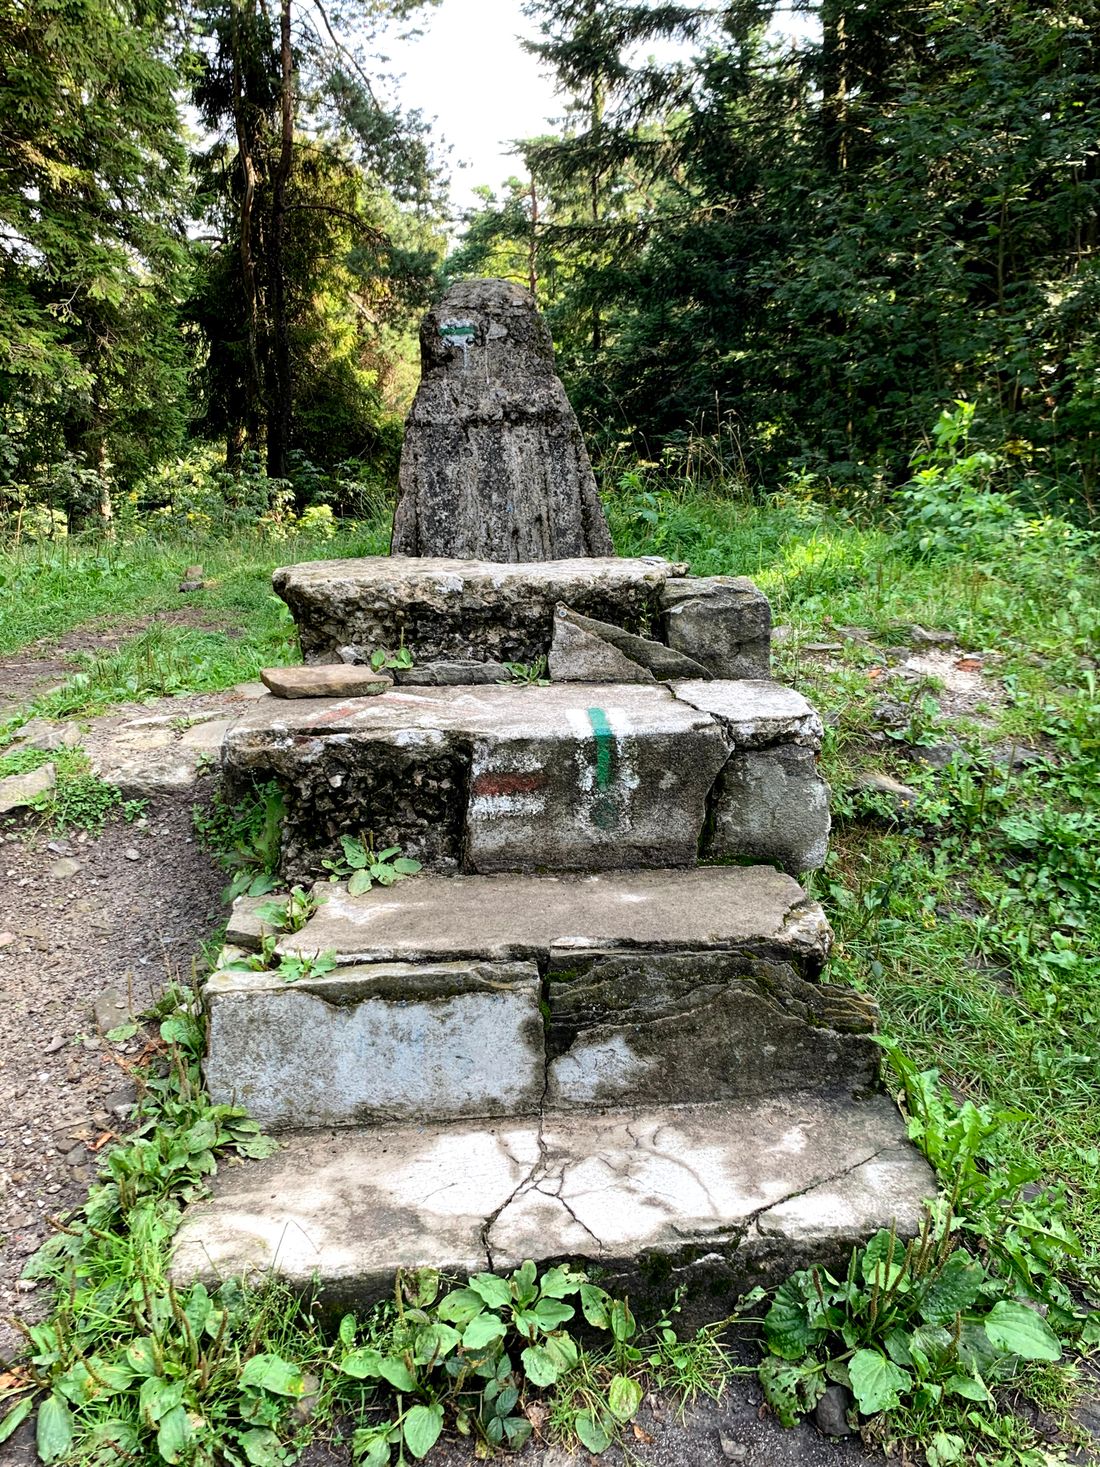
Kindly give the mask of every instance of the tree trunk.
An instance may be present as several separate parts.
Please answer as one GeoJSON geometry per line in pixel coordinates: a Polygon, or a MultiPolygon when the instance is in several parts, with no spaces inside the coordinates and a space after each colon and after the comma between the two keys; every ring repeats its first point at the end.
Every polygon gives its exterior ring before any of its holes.
{"type": "Polygon", "coordinates": [[[257,178],[252,138],[247,115],[246,87],[242,59],[246,43],[241,22],[243,0],[232,0],[232,75],[234,124],[237,144],[237,160],[241,178],[239,249],[241,276],[247,311],[247,344],[244,400],[242,415],[244,434],[253,445],[258,437],[261,392],[260,357],[259,353],[260,315],[253,242],[253,225],[257,178]]]}
{"type": "Polygon", "coordinates": [[[272,378],[268,404],[267,472],[270,477],[285,478],[287,474],[292,405],[289,320],[287,312],[284,255],[286,224],[286,194],[293,161],[294,94],[291,37],[291,0],[281,0],[280,15],[281,101],[281,147],[273,181],[271,238],[269,255],[272,344],[271,358],[272,378]]]}

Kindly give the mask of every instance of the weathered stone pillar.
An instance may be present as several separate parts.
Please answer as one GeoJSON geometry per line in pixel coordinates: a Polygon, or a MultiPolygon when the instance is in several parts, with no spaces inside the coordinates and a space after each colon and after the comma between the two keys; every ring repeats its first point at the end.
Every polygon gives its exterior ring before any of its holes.
{"type": "Polygon", "coordinates": [[[425,317],[420,330],[422,379],[406,424],[391,553],[508,562],[549,560],[614,554],[579,425],[555,371],[550,334],[529,291],[500,279],[457,282],[425,317]]]}

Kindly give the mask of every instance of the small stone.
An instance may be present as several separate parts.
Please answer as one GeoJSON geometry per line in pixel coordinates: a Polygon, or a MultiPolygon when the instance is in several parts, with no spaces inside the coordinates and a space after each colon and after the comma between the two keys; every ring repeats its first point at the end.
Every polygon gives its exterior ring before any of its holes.
{"type": "Polygon", "coordinates": [[[954,759],[961,751],[961,745],[951,742],[928,746],[915,746],[912,750],[913,756],[916,762],[933,769],[942,769],[948,767],[954,759]]]}
{"type": "Polygon", "coordinates": [[[263,683],[275,696],[288,699],[307,698],[372,696],[384,693],[394,686],[392,678],[371,668],[340,663],[265,669],[260,672],[263,683]]]}
{"type": "Polygon", "coordinates": [[[873,639],[873,633],[868,629],[861,626],[836,626],[832,629],[837,635],[848,641],[852,641],[862,644],[869,644],[873,639]]]}
{"type": "Polygon", "coordinates": [[[77,725],[71,722],[55,723],[45,719],[36,718],[23,725],[18,734],[17,741],[20,747],[52,752],[62,748],[74,746],[80,742],[81,734],[77,725]]]}
{"type": "Polygon", "coordinates": [[[50,762],[24,774],[12,775],[0,780],[0,815],[30,806],[35,800],[56,786],[56,767],[50,762]]]}
{"type": "Polygon", "coordinates": [[[823,1395],[814,1410],[814,1423],[822,1434],[832,1437],[841,1437],[855,1435],[854,1429],[848,1423],[848,1412],[852,1399],[849,1392],[841,1385],[834,1383],[827,1386],[823,1395]]]}
{"type": "Polygon", "coordinates": [[[243,700],[256,700],[266,696],[268,691],[263,682],[244,682],[233,685],[229,692],[236,698],[243,700]]]}
{"type": "Polygon", "coordinates": [[[94,1002],[94,1015],[97,1028],[103,1032],[107,1033],[130,1021],[131,1016],[126,999],[120,990],[112,987],[104,991],[94,1002]]]}
{"type": "Polygon", "coordinates": [[[204,583],[201,580],[197,581],[187,581],[181,582],[178,588],[180,593],[188,593],[203,589],[204,583]]]}
{"type": "Polygon", "coordinates": [[[748,1453],[748,1447],[744,1444],[733,1440],[719,1431],[719,1445],[723,1456],[730,1460],[739,1461],[746,1460],[748,1453]]]}
{"type": "Polygon", "coordinates": [[[134,847],[127,847],[123,853],[125,858],[130,861],[140,861],[140,852],[134,847]]]}
{"type": "Polygon", "coordinates": [[[7,946],[15,941],[15,934],[11,932],[0,932],[0,949],[7,946]]]}
{"type": "Polygon", "coordinates": [[[294,1403],[294,1414],[303,1423],[309,1421],[315,1413],[319,1397],[320,1385],[319,1377],[312,1373],[307,1372],[302,1377],[303,1392],[294,1403]]]}
{"type": "Polygon", "coordinates": [[[884,773],[867,772],[859,776],[852,788],[858,790],[888,797],[900,810],[912,805],[919,799],[919,792],[884,773]]]}
{"type": "Polygon", "coordinates": [[[104,1103],[109,1114],[117,1121],[125,1121],[129,1119],[136,1101],[136,1092],[133,1086],[123,1087],[109,1095],[104,1103]]]}
{"type": "Polygon", "coordinates": [[[955,640],[954,634],[949,631],[926,629],[916,624],[912,624],[907,629],[911,642],[916,645],[933,646],[951,646],[955,640]]]}
{"type": "Polygon", "coordinates": [[[803,653],[816,654],[821,654],[834,652],[843,650],[843,643],[839,642],[835,642],[819,641],[821,642],[804,643],[801,649],[803,653]]]}
{"type": "Polygon", "coordinates": [[[82,863],[70,857],[63,857],[51,865],[48,869],[48,874],[53,878],[61,880],[72,878],[82,869],[82,863]]]}
{"type": "Polygon", "coordinates": [[[60,1034],[54,1034],[43,1050],[43,1054],[50,1055],[60,1052],[65,1046],[66,1042],[60,1034]]]}
{"type": "Polygon", "coordinates": [[[47,849],[52,853],[61,856],[72,855],[72,845],[68,840],[61,839],[48,842],[47,849]]]}

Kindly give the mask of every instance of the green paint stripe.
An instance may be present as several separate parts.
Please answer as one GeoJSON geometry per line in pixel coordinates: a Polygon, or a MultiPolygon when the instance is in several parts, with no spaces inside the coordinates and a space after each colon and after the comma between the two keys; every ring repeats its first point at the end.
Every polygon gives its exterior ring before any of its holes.
{"type": "Polygon", "coordinates": [[[596,776],[597,788],[601,790],[607,789],[611,780],[613,741],[614,736],[605,711],[601,707],[587,709],[587,715],[591,724],[596,744],[596,776]]]}

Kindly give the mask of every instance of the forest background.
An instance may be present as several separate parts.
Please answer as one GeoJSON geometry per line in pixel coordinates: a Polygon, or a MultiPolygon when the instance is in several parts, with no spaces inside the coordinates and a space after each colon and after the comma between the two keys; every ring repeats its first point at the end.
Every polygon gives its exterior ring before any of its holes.
{"type": "Polygon", "coordinates": [[[563,374],[608,493],[672,476],[751,498],[781,490],[877,513],[905,486],[969,504],[971,521],[1025,511],[1084,524],[1095,516],[1100,445],[1100,271],[1097,260],[1100,15],[1091,0],[805,0],[802,39],[780,39],[777,7],[759,0],[712,6],[605,0],[531,0],[537,55],[556,80],[564,114],[558,132],[518,142],[516,177],[447,229],[447,186],[423,119],[389,104],[377,54],[385,28],[424,12],[408,0],[67,0],[0,0],[0,529],[11,540],[96,528],[202,527],[375,512],[394,484],[402,418],[416,381],[415,323],[435,290],[455,275],[498,274],[530,285],[551,322],[563,374]],[[946,406],[951,419],[929,457],[927,435],[946,406]]]}

